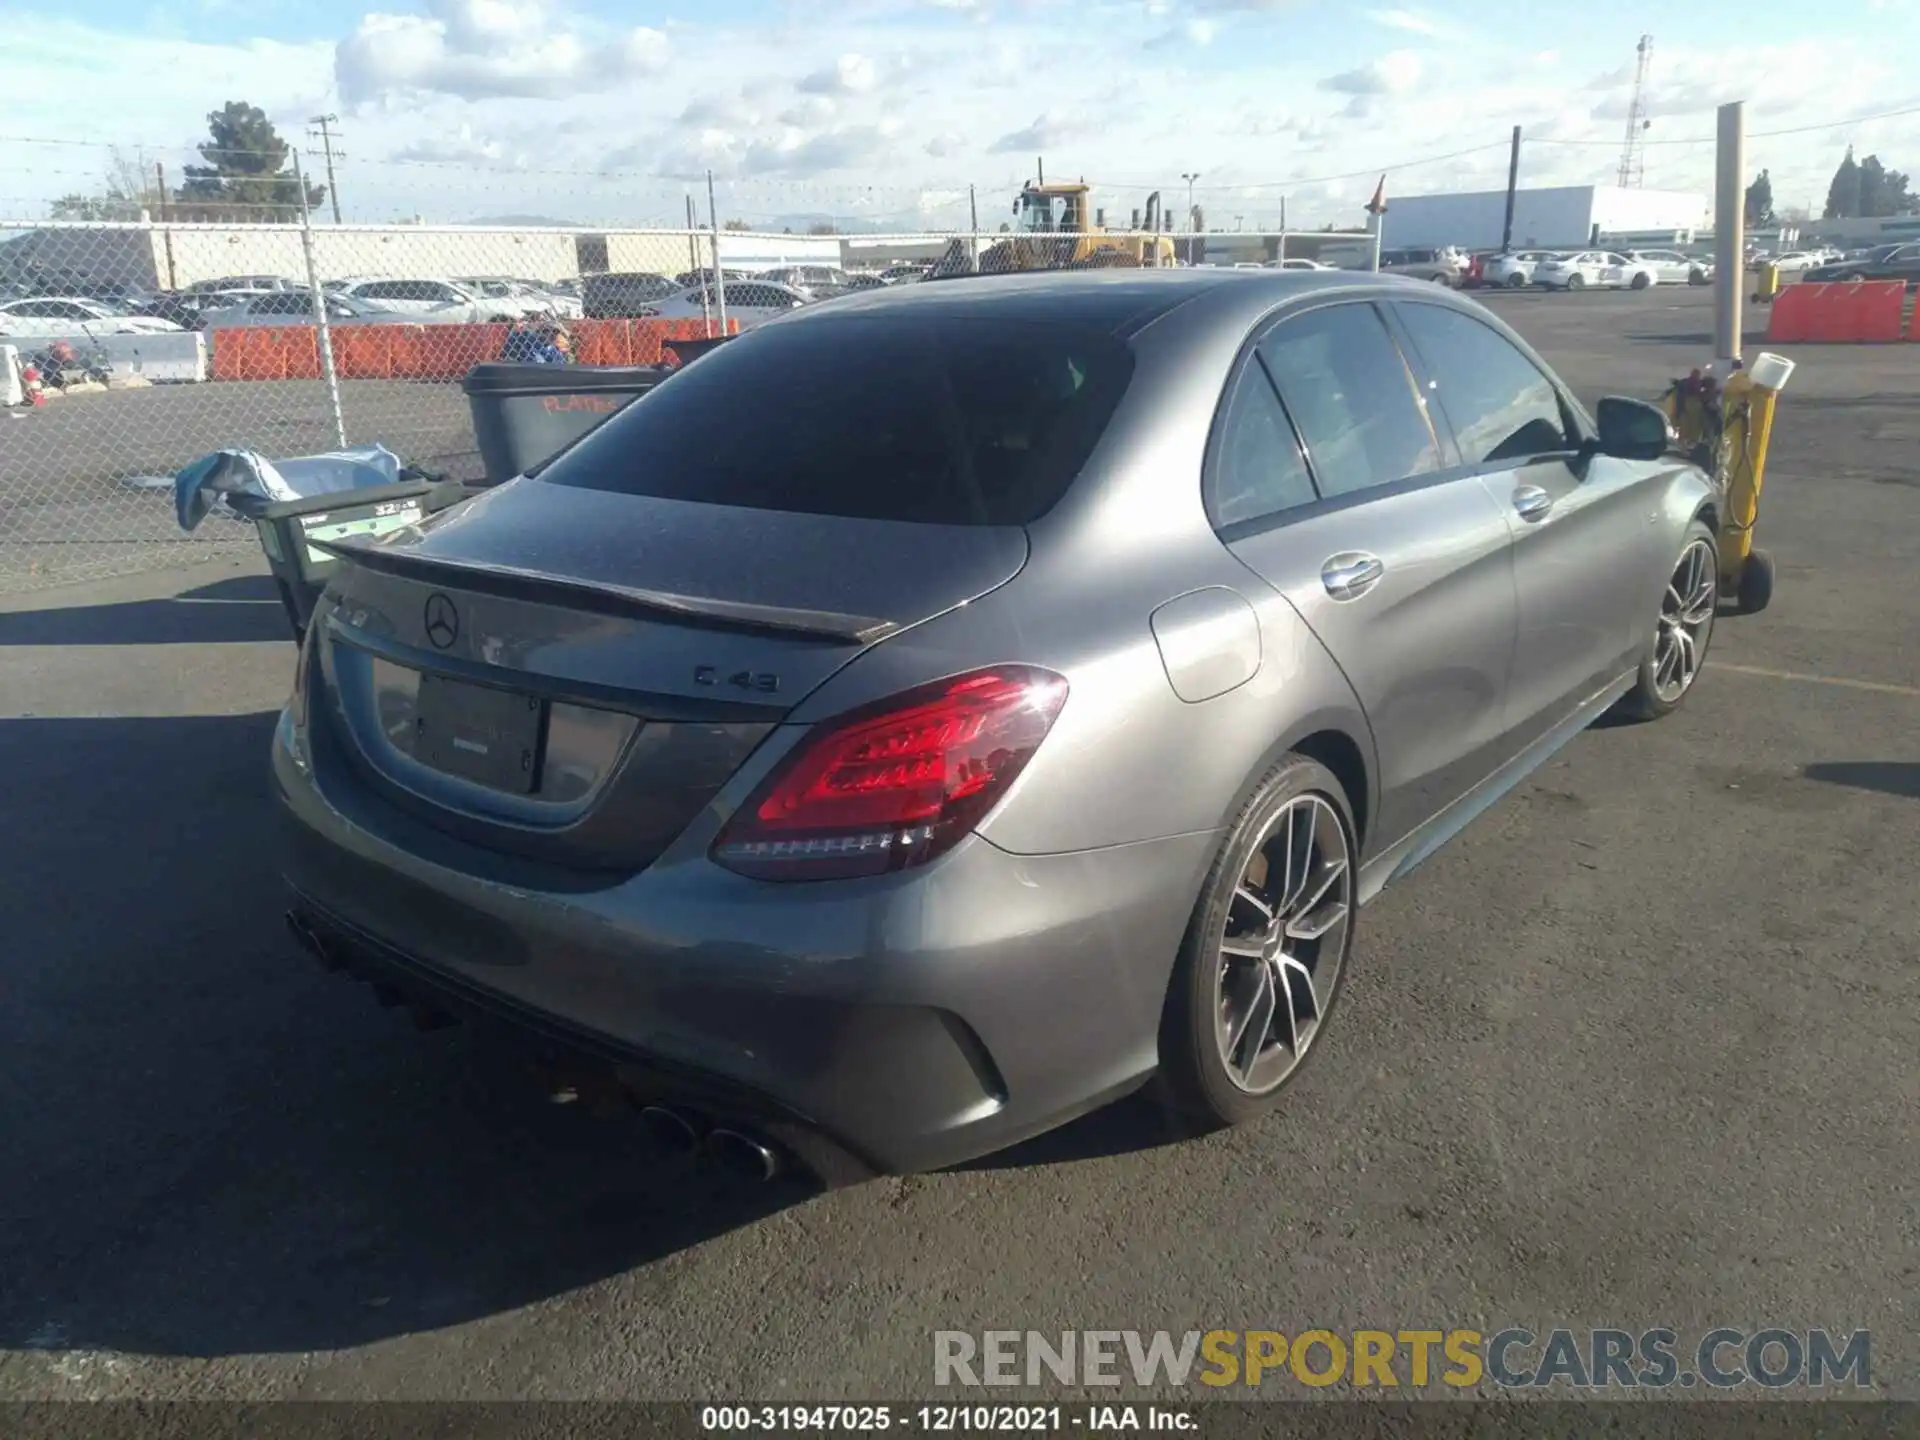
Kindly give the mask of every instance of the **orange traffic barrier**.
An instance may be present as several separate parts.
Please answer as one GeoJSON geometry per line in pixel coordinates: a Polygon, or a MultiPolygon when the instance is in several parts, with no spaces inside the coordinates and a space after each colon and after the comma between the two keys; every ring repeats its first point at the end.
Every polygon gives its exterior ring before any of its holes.
{"type": "Polygon", "coordinates": [[[322,376],[317,327],[272,327],[275,338],[283,353],[283,373],[287,379],[318,379],[322,376]]]}
{"type": "Polygon", "coordinates": [[[624,319],[583,319],[569,323],[568,328],[574,340],[574,357],[577,363],[591,365],[624,365],[632,363],[629,341],[629,322],[624,319]]]}
{"type": "MultiPolygon", "coordinates": [[[[336,375],[342,379],[462,379],[474,365],[499,359],[511,329],[507,324],[396,324],[342,325],[330,329],[336,375]]],[[[211,332],[213,378],[220,381],[318,379],[322,374],[317,331],[309,326],[217,327],[211,332]]],[[[708,327],[704,319],[607,319],[570,322],[576,363],[587,365],[651,365],[676,362],[664,341],[704,338],[708,327]]],[[[1895,303],[1893,337],[1898,338],[1899,309],[1895,303]]],[[[738,320],[729,320],[728,333],[739,334],[738,320]]],[[[1884,329],[1884,317],[1877,312],[1873,323],[1884,329]]],[[[1791,338],[1825,338],[1799,334],[1791,338]]],[[[1770,331],[1769,338],[1785,338],[1770,331]]]]}
{"type": "Polygon", "coordinates": [[[1904,282],[1896,281],[1798,283],[1782,290],[1773,303],[1766,337],[1770,342],[1879,343],[1900,340],[1905,298],[1904,282]]]}
{"type": "Polygon", "coordinates": [[[347,325],[331,328],[330,335],[333,348],[336,374],[343,379],[387,379],[391,373],[391,327],[383,325],[347,325]]]}

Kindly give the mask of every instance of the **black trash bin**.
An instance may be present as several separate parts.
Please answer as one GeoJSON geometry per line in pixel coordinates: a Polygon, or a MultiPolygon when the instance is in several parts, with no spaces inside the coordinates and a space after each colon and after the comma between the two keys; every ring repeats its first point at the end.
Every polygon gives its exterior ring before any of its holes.
{"type": "Polygon", "coordinates": [[[489,362],[474,366],[463,382],[487,482],[498,484],[521,474],[586,434],[673,372],[666,366],[580,366],[489,362]]]}
{"type": "Polygon", "coordinates": [[[254,523],[297,641],[301,639],[322,591],[341,561],[308,543],[364,534],[381,534],[416,522],[478,492],[459,482],[422,477],[275,503],[244,494],[228,497],[233,510],[254,523]]]}

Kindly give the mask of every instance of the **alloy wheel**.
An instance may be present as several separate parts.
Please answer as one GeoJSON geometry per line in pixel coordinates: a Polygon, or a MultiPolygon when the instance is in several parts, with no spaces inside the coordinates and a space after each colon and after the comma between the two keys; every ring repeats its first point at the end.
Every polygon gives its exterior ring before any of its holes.
{"type": "Polygon", "coordinates": [[[1303,1060],[1335,993],[1353,910],[1353,857],[1346,827],[1331,801],[1313,792],[1291,799],[1268,824],[1233,892],[1219,946],[1214,1027],[1220,1056],[1232,1084],[1249,1094],[1266,1094],[1281,1085],[1303,1060]]]}
{"type": "Polygon", "coordinates": [[[1654,648],[1653,687],[1662,702],[1674,703],[1691,688],[1706,653],[1718,603],[1718,562],[1714,546],[1704,538],[1696,538],[1686,546],[1663,595],[1654,648]]]}

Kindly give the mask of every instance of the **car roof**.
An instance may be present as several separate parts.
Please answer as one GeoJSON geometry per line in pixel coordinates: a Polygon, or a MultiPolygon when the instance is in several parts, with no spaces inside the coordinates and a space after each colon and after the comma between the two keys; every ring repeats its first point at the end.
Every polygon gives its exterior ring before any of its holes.
{"type": "Polygon", "coordinates": [[[832,323],[850,317],[886,315],[944,315],[1076,325],[1108,331],[1124,340],[1185,304],[1211,295],[1217,302],[1209,308],[1209,323],[1247,328],[1288,300],[1317,293],[1428,296],[1434,286],[1402,276],[1343,270],[1236,269],[1223,267],[1044,272],[931,281],[912,287],[856,291],[781,318],[780,325],[832,323]]]}

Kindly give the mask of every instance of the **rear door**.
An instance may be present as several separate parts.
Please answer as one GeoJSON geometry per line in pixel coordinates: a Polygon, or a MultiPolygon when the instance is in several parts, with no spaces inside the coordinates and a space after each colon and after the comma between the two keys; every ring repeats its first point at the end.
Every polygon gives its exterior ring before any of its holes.
{"type": "Polygon", "coordinates": [[[1238,417],[1264,408],[1272,412],[1270,504],[1247,501],[1250,486],[1216,461],[1210,499],[1222,537],[1237,557],[1286,596],[1346,673],[1372,725],[1381,782],[1375,835],[1382,846],[1396,842],[1471,788],[1503,758],[1502,718],[1516,622],[1509,533],[1500,507],[1475,475],[1452,467],[1380,310],[1368,302],[1343,302],[1288,316],[1262,338],[1236,378],[1223,433],[1253,423],[1238,417]],[[1295,466],[1311,474],[1311,500],[1305,499],[1295,466]]]}
{"type": "Polygon", "coordinates": [[[1408,336],[1423,389],[1437,404],[1436,422],[1450,426],[1462,461],[1477,470],[1496,499],[1513,536],[1513,571],[1518,600],[1518,628],[1505,722],[1516,750],[1544,734],[1624,668],[1652,617],[1646,606],[1658,595],[1638,582],[1654,562],[1659,502],[1649,491],[1656,468],[1580,454],[1581,424],[1576,409],[1541,366],[1492,325],[1458,308],[1414,300],[1394,302],[1393,313],[1408,336]]]}

